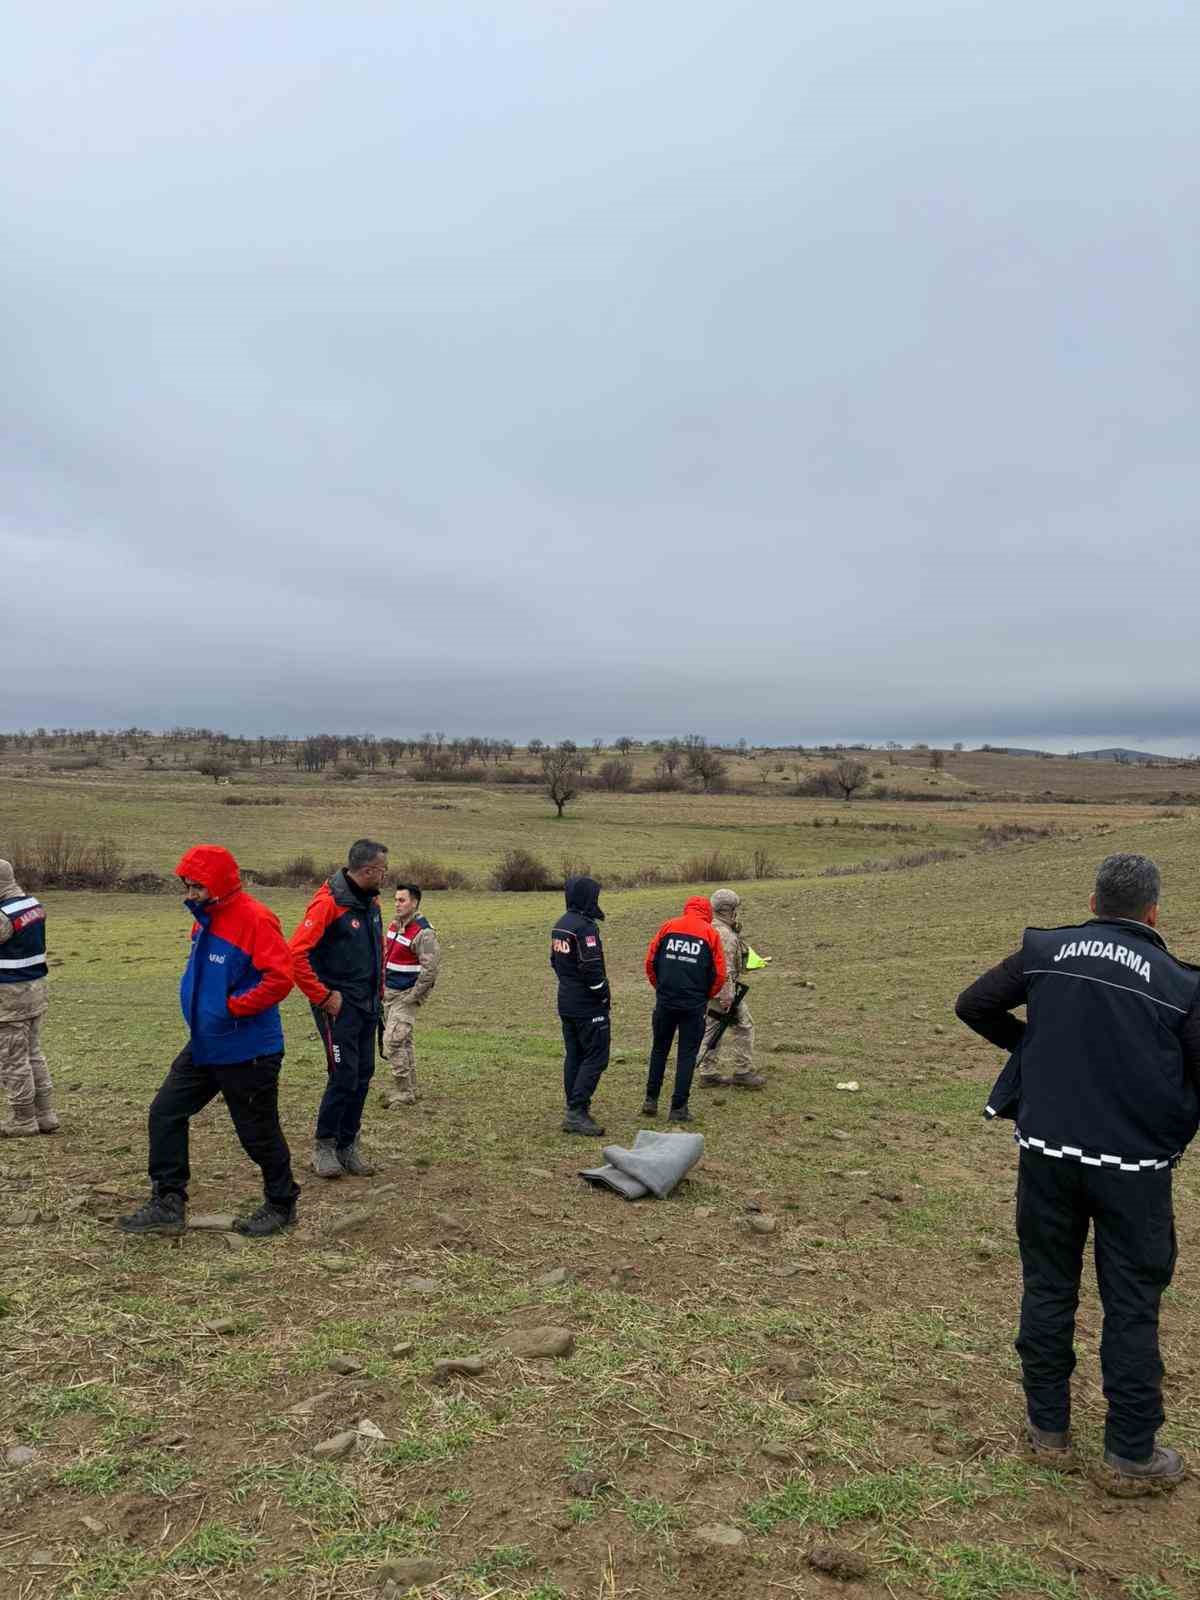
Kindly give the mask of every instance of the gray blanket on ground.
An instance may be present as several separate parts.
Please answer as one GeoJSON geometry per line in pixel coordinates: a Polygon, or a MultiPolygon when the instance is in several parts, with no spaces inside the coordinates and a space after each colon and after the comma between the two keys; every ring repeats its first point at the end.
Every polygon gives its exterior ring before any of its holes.
{"type": "Polygon", "coordinates": [[[637,1132],[632,1149],[611,1144],[602,1150],[607,1165],[580,1171],[579,1175],[594,1186],[609,1188],[629,1200],[640,1199],[650,1192],[660,1199],[669,1195],[700,1158],[704,1149],[704,1136],[694,1133],[665,1133],[649,1130],[637,1132]]]}

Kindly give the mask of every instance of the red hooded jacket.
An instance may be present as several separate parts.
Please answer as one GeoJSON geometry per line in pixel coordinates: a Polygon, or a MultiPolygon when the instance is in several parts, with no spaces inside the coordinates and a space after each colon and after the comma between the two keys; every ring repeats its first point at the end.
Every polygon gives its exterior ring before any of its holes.
{"type": "Polygon", "coordinates": [[[228,1065],[284,1050],[278,1005],[294,985],[291,955],[274,912],[243,890],[235,857],[221,845],[199,845],[187,851],[174,869],[179,877],[203,884],[213,897],[205,902],[187,901],[194,918],[191,948],[181,983],[181,1006],[190,1031],[193,1058],[200,1065],[228,1065]]]}
{"type": "Polygon", "coordinates": [[[656,989],[660,1003],[676,1009],[692,1009],[704,1006],[721,989],[726,977],[726,963],[719,935],[713,926],[711,904],[707,898],[693,897],[685,903],[683,915],[663,923],[649,943],[645,960],[645,970],[649,983],[656,989]]]}

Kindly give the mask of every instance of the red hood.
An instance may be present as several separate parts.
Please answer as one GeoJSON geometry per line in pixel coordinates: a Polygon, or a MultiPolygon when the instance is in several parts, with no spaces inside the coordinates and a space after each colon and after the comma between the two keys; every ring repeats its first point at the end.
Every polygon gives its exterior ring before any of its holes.
{"type": "Polygon", "coordinates": [[[712,909],[709,899],[702,897],[692,897],[685,903],[684,916],[694,916],[707,923],[712,924],[712,909]]]}
{"type": "Polygon", "coordinates": [[[180,860],[175,870],[177,876],[203,884],[214,898],[223,899],[241,889],[238,865],[230,851],[220,845],[202,844],[189,849],[180,860]]]}

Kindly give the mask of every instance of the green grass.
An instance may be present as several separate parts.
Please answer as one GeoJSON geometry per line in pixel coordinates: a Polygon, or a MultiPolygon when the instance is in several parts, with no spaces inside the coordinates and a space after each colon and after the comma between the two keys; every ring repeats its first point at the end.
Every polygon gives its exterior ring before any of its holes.
{"type": "Polygon", "coordinates": [[[939,1549],[927,1560],[926,1574],[937,1600],[1007,1600],[1019,1594],[1044,1596],[1051,1600],[1072,1600],[1081,1593],[1073,1577],[1063,1578],[1045,1569],[1026,1556],[997,1546],[986,1547],[955,1542],[939,1549]]]}
{"type": "Polygon", "coordinates": [[[359,1490],[336,1465],[322,1463],[299,1463],[294,1465],[278,1466],[259,1465],[242,1470],[235,1483],[234,1492],[236,1500],[243,1500],[252,1489],[267,1488],[273,1491],[285,1505],[323,1523],[335,1523],[355,1516],[362,1508],[362,1496],[359,1490]]]}
{"type": "Polygon", "coordinates": [[[75,1568],[64,1581],[63,1600],[104,1600],[108,1597],[128,1594],[133,1584],[155,1572],[158,1566],[156,1558],[143,1551],[134,1549],[115,1549],[92,1556],[75,1568]]]}
{"type": "Polygon", "coordinates": [[[518,1544],[496,1546],[470,1564],[467,1570],[473,1576],[489,1580],[510,1573],[525,1570],[536,1565],[536,1557],[528,1547],[518,1544]]]}
{"type": "Polygon", "coordinates": [[[201,1527],[174,1550],[164,1563],[168,1570],[184,1573],[232,1572],[250,1563],[257,1547],[258,1539],[220,1522],[210,1522],[201,1527]]]}
{"type": "Polygon", "coordinates": [[[820,1492],[806,1478],[792,1477],[781,1489],[748,1503],[742,1510],[742,1519],[758,1532],[768,1533],[785,1521],[832,1531],[848,1523],[863,1521],[896,1522],[918,1516],[931,1502],[959,1507],[969,1506],[979,1497],[979,1490],[946,1470],[909,1468],[889,1473],[864,1473],[833,1489],[820,1492]]]}

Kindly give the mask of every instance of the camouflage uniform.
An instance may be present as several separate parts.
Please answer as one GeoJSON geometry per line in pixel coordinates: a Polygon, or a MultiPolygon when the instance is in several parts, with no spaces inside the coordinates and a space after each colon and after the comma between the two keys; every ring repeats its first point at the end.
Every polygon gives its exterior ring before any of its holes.
{"type": "MultiPolygon", "coordinates": [[[[44,977],[30,981],[0,984],[0,1087],[7,1096],[10,1117],[0,1125],[0,1133],[11,1136],[55,1132],[60,1125],[51,1103],[52,1082],[40,1040],[42,1021],[48,1009],[48,983],[44,977]]],[[[9,899],[22,894],[9,863],[0,860],[0,899],[9,899]]],[[[9,917],[0,911],[0,948],[12,938],[14,929],[9,917]]]]}
{"type": "Polygon", "coordinates": [[[413,1043],[415,1013],[435,985],[440,965],[440,952],[433,928],[427,926],[414,938],[411,949],[420,964],[420,975],[411,988],[404,990],[385,990],[383,1000],[383,1054],[392,1071],[393,1087],[385,1102],[389,1107],[415,1103],[417,1098],[415,1053],[413,1043]]]}
{"type": "Polygon", "coordinates": [[[734,1067],[733,1082],[761,1085],[762,1079],[753,1072],[752,1060],[754,1025],[746,997],[741,1001],[734,1019],[730,1021],[715,1051],[710,1054],[710,1045],[721,1020],[714,1012],[726,1013],[732,1003],[735,986],[745,968],[749,945],[742,936],[737,917],[740,898],[733,890],[719,889],[711,897],[713,926],[721,941],[726,963],[727,975],[725,983],[712,1002],[702,1045],[700,1083],[713,1086],[726,1082],[719,1073],[717,1059],[723,1048],[734,1067]]]}

